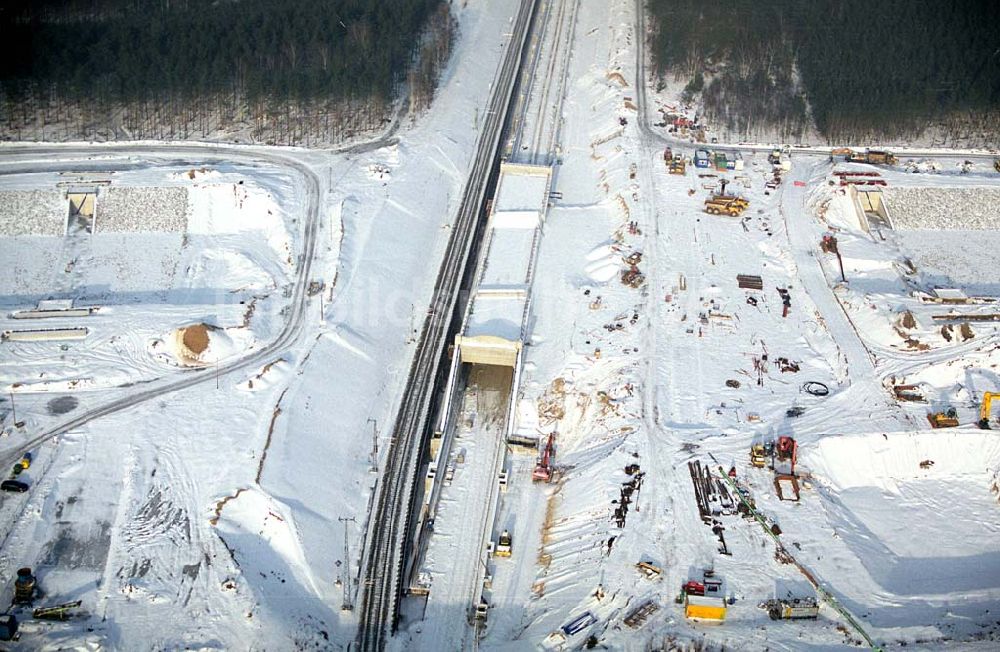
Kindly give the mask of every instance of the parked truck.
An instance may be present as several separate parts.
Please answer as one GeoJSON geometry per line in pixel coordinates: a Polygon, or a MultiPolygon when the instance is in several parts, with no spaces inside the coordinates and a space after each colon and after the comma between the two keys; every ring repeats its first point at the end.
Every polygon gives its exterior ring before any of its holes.
{"type": "Polygon", "coordinates": [[[867,150],[863,152],[852,152],[844,157],[848,162],[865,163],[876,165],[893,165],[897,163],[897,158],[890,152],[883,150],[867,150]]]}
{"type": "Polygon", "coordinates": [[[739,217],[749,205],[749,201],[742,197],[727,195],[713,195],[705,201],[704,211],[710,214],[723,215],[728,215],[734,217],[739,217]]]}
{"type": "Polygon", "coordinates": [[[769,600],[760,605],[767,610],[769,616],[772,620],[793,619],[818,619],[819,607],[815,597],[804,597],[800,598],[773,600],[769,600]]]}

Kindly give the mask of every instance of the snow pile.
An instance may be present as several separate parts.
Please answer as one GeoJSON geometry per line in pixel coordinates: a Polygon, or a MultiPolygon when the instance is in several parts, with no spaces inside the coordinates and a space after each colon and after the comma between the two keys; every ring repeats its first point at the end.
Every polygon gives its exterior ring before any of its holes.
{"type": "Polygon", "coordinates": [[[612,245],[607,244],[598,247],[591,251],[587,257],[588,263],[585,270],[590,280],[596,283],[607,283],[616,277],[621,267],[621,260],[619,256],[612,245]]]}
{"type": "Polygon", "coordinates": [[[894,225],[897,229],[910,230],[928,229],[945,230],[1000,230],[1000,189],[988,187],[964,187],[942,188],[914,187],[888,187],[882,192],[894,225]]]}
{"type": "Polygon", "coordinates": [[[918,271],[921,282],[925,287],[947,287],[961,288],[969,294],[979,296],[997,296],[1000,291],[995,267],[985,261],[992,261],[1000,245],[1000,232],[977,231],[972,238],[968,231],[899,231],[894,235],[918,271]]]}
{"type": "Polygon", "coordinates": [[[69,204],[61,191],[40,189],[38,190],[12,190],[0,192],[0,235],[7,236],[39,235],[46,236],[60,236],[64,234],[69,204]]]}
{"type": "Polygon", "coordinates": [[[991,432],[956,430],[826,437],[802,457],[824,489],[820,492],[833,526],[881,589],[906,598],[995,589],[995,578],[1000,576],[1000,522],[997,518],[996,498],[990,489],[993,476],[1000,464],[1000,442],[991,432]]]}
{"type": "Polygon", "coordinates": [[[838,492],[860,487],[875,487],[886,492],[899,493],[901,487],[908,482],[931,479],[963,478],[967,482],[978,476],[984,477],[988,468],[1000,468],[1000,438],[988,431],[975,430],[963,431],[959,430],[830,437],[822,438],[802,456],[803,464],[809,467],[816,478],[838,492]],[[921,467],[921,463],[928,460],[934,463],[926,468],[921,467]]]}
{"type": "Polygon", "coordinates": [[[97,207],[96,219],[98,232],[112,233],[131,232],[184,232],[187,227],[188,189],[180,187],[114,187],[101,194],[97,207]]]}

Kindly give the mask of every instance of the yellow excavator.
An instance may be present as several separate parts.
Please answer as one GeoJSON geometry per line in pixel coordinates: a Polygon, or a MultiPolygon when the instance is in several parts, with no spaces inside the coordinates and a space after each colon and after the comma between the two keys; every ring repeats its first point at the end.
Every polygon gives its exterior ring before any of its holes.
{"type": "Polygon", "coordinates": [[[980,410],[980,416],[978,424],[981,429],[990,429],[991,404],[994,399],[1000,399],[1000,393],[984,392],[980,410]]]}

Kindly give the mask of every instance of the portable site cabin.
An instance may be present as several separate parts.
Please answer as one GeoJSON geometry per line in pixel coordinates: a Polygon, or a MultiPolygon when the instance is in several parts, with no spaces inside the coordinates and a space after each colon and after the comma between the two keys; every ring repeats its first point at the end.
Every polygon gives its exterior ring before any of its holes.
{"type": "Polygon", "coordinates": [[[720,623],[725,620],[726,612],[726,607],[725,600],[721,597],[716,597],[692,595],[687,595],[685,606],[685,617],[691,620],[709,622],[716,622],[720,623]]]}
{"type": "Polygon", "coordinates": [[[708,151],[704,149],[699,149],[695,151],[694,160],[695,167],[700,168],[710,168],[710,156],[708,151]]]}

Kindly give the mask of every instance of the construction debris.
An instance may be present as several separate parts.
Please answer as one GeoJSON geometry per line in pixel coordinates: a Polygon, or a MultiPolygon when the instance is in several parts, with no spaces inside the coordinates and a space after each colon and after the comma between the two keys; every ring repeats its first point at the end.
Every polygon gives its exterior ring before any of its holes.
{"type": "Polygon", "coordinates": [[[634,629],[641,627],[648,619],[653,614],[659,610],[661,606],[652,600],[646,600],[628,614],[624,619],[624,624],[628,627],[634,629]]]}
{"type": "Polygon", "coordinates": [[[703,522],[711,527],[713,532],[719,540],[719,554],[730,555],[724,536],[724,528],[717,517],[724,515],[733,515],[736,511],[736,503],[731,495],[727,486],[721,479],[713,476],[709,466],[695,461],[688,463],[700,516],[703,522]]]}
{"type": "Polygon", "coordinates": [[[648,579],[652,580],[655,579],[659,579],[662,573],[662,569],[654,564],[645,561],[641,561],[636,564],[637,569],[648,579]]]}
{"type": "Polygon", "coordinates": [[[893,387],[894,394],[897,400],[909,402],[925,402],[926,400],[918,385],[912,384],[901,384],[893,387]]]}
{"type": "Polygon", "coordinates": [[[750,275],[738,274],[737,277],[738,287],[742,289],[763,290],[763,282],[761,277],[756,275],[750,275]]]}

